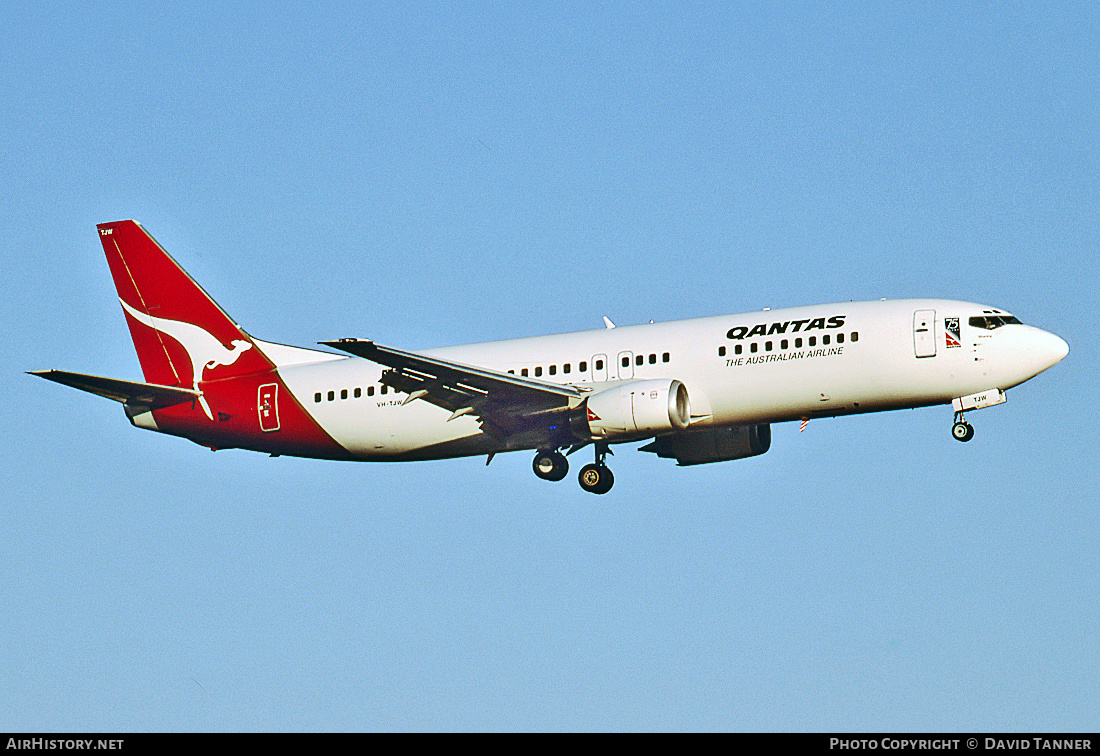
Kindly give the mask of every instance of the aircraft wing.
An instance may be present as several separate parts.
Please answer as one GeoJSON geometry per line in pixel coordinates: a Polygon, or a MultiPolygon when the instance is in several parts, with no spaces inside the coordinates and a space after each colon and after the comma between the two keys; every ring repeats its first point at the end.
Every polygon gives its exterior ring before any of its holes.
{"type": "Polygon", "coordinates": [[[480,419],[484,431],[493,435],[506,436],[523,430],[545,419],[546,414],[562,413],[579,404],[587,393],[573,386],[544,382],[383,346],[369,340],[343,339],[319,343],[389,367],[380,378],[382,383],[409,395],[405,403],[420,399],[453,412],[451,419],[468,413],[480,419]]]}
{"type": "Polygon", "coordinates": [[[128,381],[56,370],[28,371],[33,375],[133,406],[140,406],[158,409],[196,400],[201,396],[201,392],[191,389],[128,381]]]}

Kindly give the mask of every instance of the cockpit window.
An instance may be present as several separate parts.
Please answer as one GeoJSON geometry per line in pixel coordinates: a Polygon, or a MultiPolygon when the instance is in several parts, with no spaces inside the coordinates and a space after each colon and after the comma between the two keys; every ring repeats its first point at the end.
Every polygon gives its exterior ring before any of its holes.
{"type": "Polygon", "coordinates": [[[1007,324],[1021,324],[1020,320],[1014,316],[1005,314],[1003,315],[984,315],[969,318],[969,326],[990,330],[993,330],[1007,324]]]}

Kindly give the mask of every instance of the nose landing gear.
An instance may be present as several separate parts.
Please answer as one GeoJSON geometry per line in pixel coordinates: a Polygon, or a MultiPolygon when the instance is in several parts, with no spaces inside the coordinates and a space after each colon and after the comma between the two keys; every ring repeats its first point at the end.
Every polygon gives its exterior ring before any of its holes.
{"type": "Polygon", "coordinates": [[[952,427],[952,434],[955,439],[961,442],[968,442],[974,437],[974,428],[963,418],[963,413],[956,411],[954,418],[954,423],[952,427]]]}

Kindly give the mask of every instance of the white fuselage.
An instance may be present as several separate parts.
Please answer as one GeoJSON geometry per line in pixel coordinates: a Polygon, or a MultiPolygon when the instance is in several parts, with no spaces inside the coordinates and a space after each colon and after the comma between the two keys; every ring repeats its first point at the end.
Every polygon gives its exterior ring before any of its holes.
{"type": "MultiPolygon", "coordinates": [[[[552,383],[573,384],[595,393],[630,380],[677,379],[686,386],[690,402],[691,429],[736,426],[949,403],[954,399],[988,389],[1007,389],[1032,377],[1061,359],[1069,348],[1055,335],[1018,323],[989,329],[971,326],[970,318],[1003,311],[973,303],[934,299],[836,303],[422,350],[428,356],[552,383]]],[[[257,342],[279,367],[279,373],[294,397],[331,437],[358,459],[371,460],[428,459],[532,447],[521,442],[502,443],[482,434],[476,418],[451,416],[450,412],[423,401],[411,401],[380,383],[384,367],[363,359],[288,348],[257,342]]]]}

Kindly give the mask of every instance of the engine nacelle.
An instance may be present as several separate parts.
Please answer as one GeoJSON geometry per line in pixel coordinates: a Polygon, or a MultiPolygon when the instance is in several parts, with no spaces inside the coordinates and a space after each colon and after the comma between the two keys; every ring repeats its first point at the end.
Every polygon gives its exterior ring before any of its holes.
{"type": "Polygon", "coordinates": [[[651,435],[686,429],[690,422],[690,406],[686,386],[674,378],[628,382],[589,396],[572,426],[575,434],[585,440],[651,435]]]}
{"type": "Polygon", "coordinates": [[[770,448],[771,436],[769,423],[753,425],[701,430],[683,433],[676,433],[659,437],[639,450],[652,452],[663,458],[675,458],[681,466],[740,459],[763,454],[770,448]]]}

